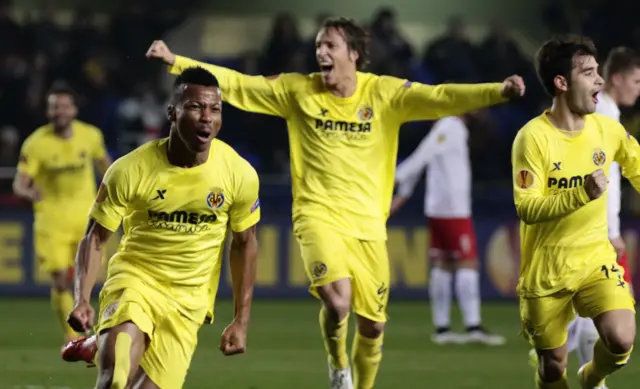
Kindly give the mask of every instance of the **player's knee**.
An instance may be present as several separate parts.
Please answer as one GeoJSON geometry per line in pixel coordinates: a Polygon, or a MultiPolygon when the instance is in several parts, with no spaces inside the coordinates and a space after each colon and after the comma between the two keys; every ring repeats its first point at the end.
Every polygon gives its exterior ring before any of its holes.
{"type": "Polygon", "coordinates": [[[357,325],[357,329],[359,334],[367,338],[374,339],[379,338],[384,333],[385,323],[381,322],[376,322],[366,318],[358,316],[357,325]]]}
{"type": "Polygon", "coordinates": [[[598,328],[600,329],[600,337],[609,351],[614,354],[624,354],[629,352],[634,345],[636,330],[635,316],[632,311],[621,310],[608,313],[607,316],[596,318],[598,328]]]}
{"type": "Polygon", "coordinates": [[[539,374],[541,379],[545,382],[554,382],[559,380],[564,376],[567,365],[567,357],[566,350],[559,349],[555,350],[545,350],[539,353],[539,374]]]}
{"type": "Polygon", "coordinates": [[[350,300],[338,295],[323,300],[324,308],[327,316],[330,320],[338,322],[342,320],[349,314],[350,308],[350,300]]]}

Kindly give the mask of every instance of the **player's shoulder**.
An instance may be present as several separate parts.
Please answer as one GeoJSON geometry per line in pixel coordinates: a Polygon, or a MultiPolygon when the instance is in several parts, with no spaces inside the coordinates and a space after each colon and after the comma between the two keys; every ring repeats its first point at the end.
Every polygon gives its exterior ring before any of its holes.
{"type": "Polygon", "coordinates": [[[46,124],[37,128],[30,134],[26,137],[23,143],[24,147],[36,147],[40,145],[46,144],[47,140],[53,133],[53,129],[50,124],[46,124]]]}
{"type": "Polygon", "coordinates": [[[253,176],[257,177],[257,173],[251,164],[229,145],[223,141],[215,138],[212,142],[212,148],[225,162],[231,175],[238,176],[253,176]]]}
{"type": "Polygon", "coordinates": [[[607,128],[608,129],[612,128],[616,128],[624,130],[624,128],[621,123],[617,120],[603,113],[596,112],[587,116],[587,120],[593,122],[599,126],[603,128],[607,128]]]}
{"type": "Polygon", "coordinates": [[[542,114],[530,120],[521,128],[517,132],[513,143],[514,147],[522,147],[531,148],[533,147],[542,148],[547,139],[549,123],[545,116],[545,113],[542,114]]]}
{"type": "Polygon", "coordinates": [[[124,174],[128,176],[137,176],[146,172],[152,172],[159,159],[159,148],[161,147],[162,143],[167,141],[166,137],[161,139],[153,140],[148,142],[140,146],[115,160],[109,168],[112,174],[124,174]]]}
{"type": "Polygon", "coordinates": [[[277,81],[283,84],[288,91],[294,91],[300,89],[304,89],[312,85],[315,81],[314,74],[288,73],[281,73],[274,75],[264,77],[270,81],[277,81]]]}
{"type": "Polygon", "coordinates": [[[86,122],[76,119],[73,123],[74,135],[76,134],[83,138],[94,138],[98,137],[98,138],[102,137],[102,131],[96,126],[86,122]]]}
{"type": "Polygon", "coordinates": [[[361,79],[366,83],[374,83],[378,87],[387,90],[409,89],[416,83],[407,79],[405,79],[387,75],[378,75],[370,73],[359,73],[361,79]]]}

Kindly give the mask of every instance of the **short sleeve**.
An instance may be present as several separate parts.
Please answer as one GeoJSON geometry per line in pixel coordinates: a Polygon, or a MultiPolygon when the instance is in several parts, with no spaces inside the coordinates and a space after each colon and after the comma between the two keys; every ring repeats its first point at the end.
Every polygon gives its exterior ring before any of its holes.
{"type": "Polygon", "coordinates": [[[229,211],[231,229],[235,232],[239,232],[244,231],[256,224],[260,219],[259,181],[257,173],[246,161],[247,167],[242,170],[242,174],[239,175],[234,192],[234,200],[229,211]]]}
{"type": "Polygon", "coordinates": [[[122,163],[116,162],[109,167],[98,190],[96,198],[88,216],[94,219],[100,224],[112,232],[117,230],[126,214],[131,197],[130,190],[131,185],[129,175],[122,163]]]}
{"type": "Polygon", "coordinates": [[[40,169],[40,163],[37,157],[38,155],[38,151],[35,144],[32,139],[28,138],[24,143],[20,151],[19,160],[17,167],[18,172],[25,174],[31,177],[35,177],[38,173],[40,169]]]}
{"type": "Polygon", "coordinates": [[[92,153],[92,158],[95,160],[100,160],[104,159],[107,155],[106,146],[105,147],[104,137],[100,129],[94,128],[95,133],[94,138],[92,153]]]}

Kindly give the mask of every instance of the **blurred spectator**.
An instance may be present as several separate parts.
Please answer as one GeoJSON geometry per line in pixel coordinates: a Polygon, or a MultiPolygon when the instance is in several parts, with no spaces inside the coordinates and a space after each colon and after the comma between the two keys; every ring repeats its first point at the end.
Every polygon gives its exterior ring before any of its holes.
{"type": "Polygon", "coordinates": [[[20,136],[18,130],[13,126],[4,126],[0,128],[0,167],[12,167],[16,165],[18,161],[18,157],[20,146],[20,136]]]}
{"type": "Polygon", "coordinates": [[[394,10],[385,7],[378,11],[371,26],[371,37],[374,42],[372,46],[372,57],[379,59],[384,59],[380,73],[392,75],[403,78],[409,78],[411,75],[411,63],[414,54],[412,48],[403,36],[402,37],[396,24],[396,15],[394,10]],[[374,52],[379,49],[378,53],[374,52]]]}
{"type": "Polygon", "coordinates": [[[490,33],[481,45],[479,49],[479,53],[480,63],[482,68],[484,81],[494,82],[505,78],[514,74],[522,74],[526,66],[525,60],[521,53],[517,44],[510,35],[510,32],[504,23],[497,21],[492,24],[490,33]]]}
{"type": "Polygon", "coordinates": [[[438,83],[454,80],[461,82],[473,82],[478,80],[478,70],[475,50],[466,34],[464,22],[458,17],[454,17],[450,19],[446,33],[426,47],[423,63],[429,70],[433,72],[438,83]]]}
{"type": "Polygon", "coordinates": [[[11,15],[11,10],[9,6],[6,2],[0,2],[0,59],[6,56],[10,53],[15,53],[22,49],[21,44],[23,40],[23,35],[19,24],[15,21],[11,15]]]}
{"type": "Polygon", "coordinates": [[[289,64],[289,59],[296,53],[304,48],[302,40],[300,36],[295,18],[291,15],[284,13],[276,16],[264,55],[264,65],[265,74],[277,74],[283,72],[289,64]]]}

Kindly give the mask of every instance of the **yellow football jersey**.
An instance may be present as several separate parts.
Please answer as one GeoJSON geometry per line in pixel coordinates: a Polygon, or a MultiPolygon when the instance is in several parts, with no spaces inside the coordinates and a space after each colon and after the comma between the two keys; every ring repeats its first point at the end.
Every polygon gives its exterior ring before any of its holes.
{"type": "Polygon", "coordinates": [[[515,139],[512,152],[513,184],[515,205],[520,218],[521,262],[519,293],[525,297],[537,297],[575,288],[596,261],[615,260],[616,254],[608,240],[607,223],[607,193],[595,200],[590,200],[583,186],[585,177],[601,168],[608,174],[610,165],[614,160],[621,165],[623,175],[629,179],[636,189],[640,189],[640,149],[637,141],[625,131],[619,122],[599,114],[587,115],[584,130],[577,134],[570,134],[559,130],[552,125],[545,113],[532,120],[520,130],[515,139]]]}
{"type": "Polygon", "coordinates": [[[357,91],[349,98],[338,98],[323,88],[320,74],[285,74],[275,77],[248,76],[229,69],[177,56],[174,65],[169,69],[171,73],[178,74],[188,67],[201,66],[214,74],[220,82],[223,100],[245,111],[285,117],[288,126],[293,194],[293,213],[294,229],[306,223],[322,222],[346,235],[366,240],[386,239],[386,226],[394,185],[399,129],[403,122],[434,119],[455,115],[505,101],[501,94],[502,84],[452,85],[429,86],[396,78],[365,73],[357,73],[357,91]]]}
{"type": "Polygon", "coordinates": [[[194,320],[203,320],[213,272],[219,273],[223,246],[228,224],[235,231],[243,231],[257,223],[261,217],[258,195],[259,183],[256,171],[228,145],[216,139],[212,142],[209,158],[204,164],[191,168],[182,168],[169,164],[167,157],[168,138],[146,144],[117,160],[107,172],[90,213],[92,218],[109,230],[115,231],[123,220],[124,234],[117,253],[109,260],[106,286],[112,283],[125,285],[132,277],[169,294],[186,312],[200,311],[194,320]]]}
{"type": "Polygon", "coordinates": [[[99,129],[89,124],[76,120],[72,122],[73,134],[68,140],[57,136],[50,124],[38,128],[26,139],[22,147],[19,162],[17,167],[18,171],[31,177],[41,192],[42,200],[34,204],[35,218],[34,230],[55,234],[82,236],[87,224],[87,214],[96,194],[96,181],[94,161],[105,158],[106,154],[102,133],[99,129]]]}

